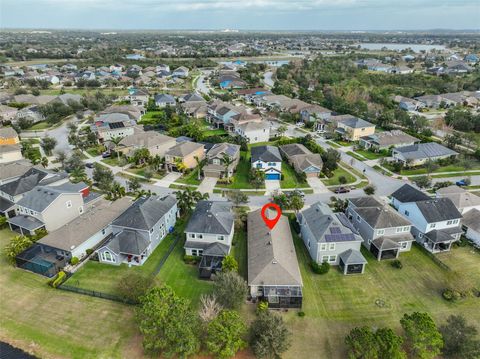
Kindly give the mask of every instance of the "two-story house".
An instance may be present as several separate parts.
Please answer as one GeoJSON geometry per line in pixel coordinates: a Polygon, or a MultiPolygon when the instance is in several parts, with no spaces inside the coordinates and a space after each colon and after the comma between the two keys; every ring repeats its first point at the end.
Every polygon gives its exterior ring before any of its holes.
{"type": "Polygon", "coordinates": [[[340,134],[345,140],[352,141],[358,141],[362,137],[371,135],[375,133],[375,125],[369,122],[359,118],[349,115],[343,116],[332,116],[331,118],[336,124],[336,132],[340,134]],[[335,117],[339,117],[336,121],[335,117]]]}
{"type": "Polygon", "coordinates": [[[246,139],[251,144],[263,142],[268,142],[270,138],[270,124],[266,121],[249,121],[247,122],[236,123],[233,130],[234,133],[246,139]]]}
{"type": "MultiPolygon", "coordinates": [[[[392,194],[392,203],[401,215],[413,225],[411,229],[412,234],[416,241],[431,253],[435,253],[449,251],[453,242],[458,241],[462,233],[461,224],[462,215],[449,198],[423,198],[420,194],[416,197],[411,195],[407,198],[403,196],[402,191],[408,191],[404,186],[392,194]]],[[[408,192],[413,192],[410,188],[408,192]]]]}
{"type": "Polygon", "coordinates": [[[172,71],[172,76],[177,77],[184,78],[188,77],[189,73],[189,69],[183,66],[181,66],[172,71]]]}
{"type": "Polygon", "coordinates": [[[185,141],[178,143],[165,152],[165,166],[168,171],[181,171],[180,165],[186,169],[192,169],[197,166],[197,162],[196,157],[199,160],[203,160],[205,157],[205,153],[204,146],[201,144],[189,141],[185,141]]]}
{"type": "Polygon", "coordinates": [[[84,213],[85,209],[84,197],[88,195],[88,185],[82,182],[75,184],[68,182],[63,184],[55,186],[37,186],[33,189],[25,194],[16,204],[16,216],[9,218],[8,221],[11,231],[16,231],[22,234],[34,234],[37,229],[45,229],[48,231],[54,231],[84,213]]]}
{"type": "Polygon", "coordinates": [[[240,146],[238,145],[227,143],[217,143],[207,152],[206,156],[208,163],[203,169],[204,175],[206,177],[217,177],[215,178],[231,177],[235,169],[238,164],[240,156],[240,146]],[[225,159],[227,158],[232,162],[228,165],[228,169],[226,166],[225,159]]]}
{"type": "Polygon", "coordinates": [[[348,206],[346,210],[347,217],[355,229],[359,232],[363,239],[363,245],[374,255],[377,260],[398,258],[400,252],[410,251],[413,239],[411,232],[411,223],[400,215],[389,206],[372,197],[366,197],[353,198],[348,200],[348,206]]]}
{"type": "Polygon", "coordinates": [[[268,145],[264,146],[253,147],[251,150],[251,167],[257,170],[264,172],[266,180],[281,180],[281,171],[282,159],[278,147],[268,145]]]}
{"type": "Polygon", "coordinates": [[[318,132],[325,132],[326,128],[326,122],[331,116],[332,111],[328,109],[322,107],[318,105],[310,105],[309,107],[303,108],[300,112],[301,117],[302,121],[306,123],[313,122],[314,124],[314,130],[318,132]]]}
{"type": "Polygon", "coordinates": [[[163,158],[168,150],[177,144],[175,138],[164,135],[156,131],[144,131],[141,129],[136,127],[134,130],[134,134],[126,137],[122,138],[118,145],[111,142],[108,143],[108,147],[124,154],[125,156],[129,157],[133,156],[136,150],[143,148],[148,149],[151,156],[155,156],[157,155],[163,158]]]}
{"type": "Polygon", "coordinates": [[[107,114],[101,114],[95,118],[95,122],[91,126],[92,132],[96,133],[98,138],[101,143],[109,141],[113,138],[121,138],[133,135],[135,130],[134,129],[136,122],[131,119],[129,115],[122,113],[109,113],[107,114]]]}
{"type": "MultiPolygon", "coordinates": [[[[480,210],[480,197],[475,194],[455,185],[450,186],[446,187],[437,190],[436,195],[437,198],[449,198],[454,204],[461,214],[465,214],[470,211],[475,209],[480,210]]],[[[479,220],[480,223],[480,217],[479,220]]]]}
{"type": "Polygon", "coordinates": [[[131,87],[128,91],[129,93],[126,97],[127,101],[128,99],[132,105],[137,106],[141,106],[145,107],[148,103],[149,97],[150,96],[148,91],[144,89],[132,88],[131,87]]]}
{"type": "Polygon", "coordinates": [[[216,271],[221,269],[221,263],[224,257],[230,253],[234,232],[234,224],[233,203],[225,201],[199,201],[189,221],[185,230],[186,240],[184,248],[187,255],[198,256],[202,257],[199,269],[201,278],[208,278],[216,271]]]}
{"type": "Polygon", "coordinates": [[[218,100],[216,100],[208,105],[207,112],[207,120],[218,128],[223,127],[231,122],[231,118],[240,114],[245,110],[242,106],[237,106],[218,100]]]}
{"type": "Polygon", "coordinates": [[[154,96],[155,105],[160,108],[163,108],[167,106],[175,107],[176,103],[175,97],[169,94],[158,94],[154,96]]]}
{"type": "Polygon", "coordinates": [[[317,263],[327,262],[332,265],[339,265],[344,274],[352,274],[363,273],[367,261],[360,252],[360,248],[363,240],[353,226],[348,220],[344,213],[334,213],[325,203],[317,202],[297,215],[297,220],[300,226],[301,232],[301,237],[313,261],[317,263]]]}
{"type": "Polygon", "coordinates": [[[172,194],[164,197],[159,196],[141,197],[111,223],[112,231],[112,235],[107,242],[100,247],[97,252],[100,262],[115,265],[119,265],[123,263],[130,265],[142,265],[154,251],[167,234],[172,232],[178,215],[177,200],[172,194]]]}

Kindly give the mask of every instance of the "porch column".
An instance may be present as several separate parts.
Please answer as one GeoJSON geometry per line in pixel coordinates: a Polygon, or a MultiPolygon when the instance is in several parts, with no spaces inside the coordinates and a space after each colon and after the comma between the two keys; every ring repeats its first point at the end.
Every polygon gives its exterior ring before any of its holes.
{"type": "Polygon", "coordinates": [[[449,242],[448,250],[450,250],[452,245],[452,241],[449,242]]]}
{"type": "Polygon", "coordinates": [[[400,250],[398,248],[396,252],[396,257],[394,258],[398,259],[400,250]]]}
{"type": "Polygon", "coordinates": [[[364,272],[365,267],[365,263],[362,264],[362,269],[361,274],[365,273],[364,272]]]}

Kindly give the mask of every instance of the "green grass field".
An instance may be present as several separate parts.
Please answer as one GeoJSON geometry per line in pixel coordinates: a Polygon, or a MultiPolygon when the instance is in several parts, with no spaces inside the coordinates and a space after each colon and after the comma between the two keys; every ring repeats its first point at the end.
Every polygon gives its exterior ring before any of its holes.
{"type": "MultiPolygon", "coordinates": [[[[240,160],[237,166],[236,171],[233,176],[233,179],[231,183],[227,185],[225,184],[219,184],[217,183],[216,187],[220,188],[243,189],[255,189],[252,185],[249,180],[249,175],[251,167],[250,160],[250,153],[248,152],[241,151],[241,155],[240,160]]],[[[264,184],[259,188],[265,188],[264,184]]]]}
{"type": "Polygon", "coordinates": [[[326,186],[340,185],[339,179],[342,175],[343,176],[347,179],[347,184],[355,182],[355,177],[350,173],[344,169],[340,167],[338,167],[334,172],[334,176],[330,178],[321,180],[326,186]]]}
{"type": "MultiPolygon", "coordinates": [[[[420,311],[429,312],[438,324],[442,324],[449,314],[463,314],[471,324],[480,323],[480,312],[478,308],[478,298],[469,298],[457,303],[446,302],[441,296],[441,292],[445,287],[445,270],[436,265],[419,247],[414,246],[410,252],[402,253],[399,258],[403,264],[403,269],[392,268],[390,261],[377,262],[367,251],[362,251],[368,262],[364,275],[343,276],[334,266],[327,275],[315,275],[308,265],[310,258],[300,238],[294,233],[295,246],[302,276],[304,300],[302,309],[307,316],[300,318],[293,312],[284,315],[290,330],[294,333],[292,347],[284,357],[289,358],[309,357],[313,352],[319,358],[345,358],[344,338],[350,329],[356,326],[369,325],[377,327],[389,326],[400,333],[399,320],[405,312],[420,311]],[[375,303],[378,299],[385,305],[380,306],[375,303]]],[[[465,248],[454,248],[445,260],[452,268],[469,273],[477,285],[480,285],[480,254],[465,248]]]]}
{"type": "MultiPolygon", "coordinates": [[[[134,322],[132,307],[105,300],[54,289],[47,285],[47,278],[14,267],[7,263],[2,253],[0,260],[0,339],[44,358],[122,358],[126,357],[141,358],[143,353],[134,322]]],[[[14,234],[7,229],[0,230],[0,245],[2,249],[14,234]]]]}
{"type": "Polygon", "coordinates": [[[305,188],[310,187],[307,181],[301,181],[301,180],[292,166],[290,166],[286,161],[282,162],[282,174],[283,178],[280,183],[282,189],[283,188],[305,188]]]}
{"type": "Polygon", "coordinates": [[[186,174],[182,175],[182,177],[178,178],[175,182],[198,186],[201,182],[201,180],[198,180],[198,170],[196,167],[195,169],[186,174]]]}
{"type": "Polygon", "coordinates": [[[358,155],[355,152],[349,151],[345,153],[348,155],[349,155],[354,158],[360,161],[366,161],[367,159],[363,157],[358,155]]]}
{"type": "Polygon", "coordinates": [[[369,160],[374,160],[378,159],[386,157],[385,156],[385,154],[373,152],[365,150],[355,150],[355,153],[360,155],[368,159],[369,160]]]}

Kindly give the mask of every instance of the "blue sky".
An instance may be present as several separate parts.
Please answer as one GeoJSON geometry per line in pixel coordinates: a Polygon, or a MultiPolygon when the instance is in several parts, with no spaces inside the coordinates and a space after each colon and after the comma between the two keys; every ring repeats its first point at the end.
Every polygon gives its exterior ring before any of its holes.
{"type": "Polygon", "coordinates": [[[70,28],[93,29],[232,29],[259,30],[377,30],[400,29],[405,30],[428,29],[480,29],[480,0],[474,0],[233,0],[0,0],[0,28],[70,28]]]}

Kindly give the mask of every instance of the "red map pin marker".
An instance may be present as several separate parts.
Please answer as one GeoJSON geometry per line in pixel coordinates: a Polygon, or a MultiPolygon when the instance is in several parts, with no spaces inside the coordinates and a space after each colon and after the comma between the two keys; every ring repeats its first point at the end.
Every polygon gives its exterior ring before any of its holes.
{"type": "Polygon", "coordinates": [[[281,214],[281,209],[277,204],[273,203],[268,203],[262,207],[261,214],[262,217],[266,225],[272,230],[275,226],[280,218],[281,214]],[[266,212],[267,208],[272,208],[277,211],[276,212],[277,214],[275,218],[271,219],[267,217],[266,212]]]}

